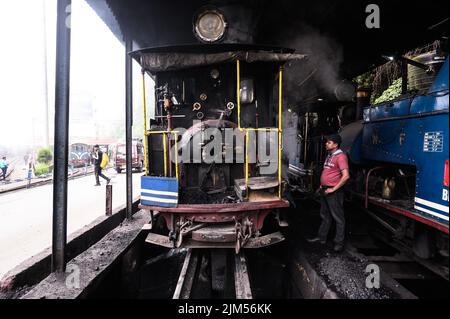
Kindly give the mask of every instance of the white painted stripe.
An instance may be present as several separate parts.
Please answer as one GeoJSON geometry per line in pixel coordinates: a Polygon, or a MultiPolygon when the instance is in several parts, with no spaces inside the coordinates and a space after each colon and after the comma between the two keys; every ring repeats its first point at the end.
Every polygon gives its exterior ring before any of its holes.
{"type": "Polygon", "coordinates": [[[178,196],[178,192],[159,191],[156,190],[142,189],[141,188],[141,192],[146,193],[152,194],[155,195],[159,195],[172,196],[176,197],[178,196]]]}
{"type": "Polygon", "coordinates": [[[415,197],[415,202],[438,210],[448,213],[449,211],[449,207],[447,206],[442,205],[429,201],[419,198],[415,197]]]}
{"type": "Polygon", "coordinates": [[[168,203],[177,204],[178,202],[178,200],[176,199],[169,199],[159,198],[155,197],[141,196],[141,200],[146,200],[156,202],[164,203],[168,203]]]}
{"type": "Polygon", "coordinates": [[[438,217],[447,221],[449,221],[449,217],[432,211],[421,207],[416,205],[413,207],[418,210],[434,216],[438,217]]]}

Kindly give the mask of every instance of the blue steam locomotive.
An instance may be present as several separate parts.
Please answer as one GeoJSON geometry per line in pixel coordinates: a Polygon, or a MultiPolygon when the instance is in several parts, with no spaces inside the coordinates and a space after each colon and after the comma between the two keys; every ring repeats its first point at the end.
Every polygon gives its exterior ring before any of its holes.
{"type": "MultiPolygon", "coordinates": [[[[430,258],[437,255],[448,257],[449,205],[449,158],[448,154],[449,132],[449,86],[449,56],[445,57],[427,89],[421,92],[411,91],[394,100],[362,108],[363,119],[347,126],[340,132],[345,142],[343,146],[347,152],[353,165],[354,186],[352,192],[361,198],[366,209],[379,221],[397,237],[411,243],[411,247],[417,256],[424,258],[430,258]]],[[[403,75],[406,84],[407,75],[403,75]]]]}

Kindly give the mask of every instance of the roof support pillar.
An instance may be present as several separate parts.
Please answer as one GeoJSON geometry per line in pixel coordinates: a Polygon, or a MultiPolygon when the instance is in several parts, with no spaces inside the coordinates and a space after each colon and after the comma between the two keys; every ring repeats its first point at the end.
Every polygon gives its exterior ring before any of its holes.
{"type": "Polygon", "coordinates": [[[71,37],[70,22],[71,0],[58,0],[57,7],[57,37],[56,60],[55,93],[55,121],[54,144],[54,163],[53,186],[53,219],[52,242],[52,272],[65,273],[66,261],[67,223],[67,188],[68,158],[69,144],[68,140],[69,132],[69,106],[70,84],[70,57],[71,37]]]}
{"type": "Polygon", "coordinates": [[[132,219],[132,194],[133,190],[132,171],[132,137],[133,115],[133,110],[132,106],[133,102],[132,93],[132,58],[128,53],[132,51],[132,42],[129,38],[125,40],[126,46],[125,44],[126,72],[125,71],[126,79],[126,86],[125,84],[126,92],[126,159],[126,187],[127,191],[126,208],[126,213],[127,219],[132,219]]]}

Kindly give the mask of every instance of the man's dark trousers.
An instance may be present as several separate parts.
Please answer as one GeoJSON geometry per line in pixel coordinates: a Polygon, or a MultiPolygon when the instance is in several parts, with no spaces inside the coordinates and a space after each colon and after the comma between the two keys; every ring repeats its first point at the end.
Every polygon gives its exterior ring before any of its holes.
{"type": "Polygon", "coordinates": [[[323,189],[321,192],[321,208],[320,213],[322,220],[322,222],[318,232],[318,236],[322,241],[326,241],[333,219],[336,221],[336,233],[334,241],[337,244],[343,244],[345,236],[345,217],[343,208],[344,198],[344,191],[342,188],[330,194],[325,194],[323,189]]]}
{"type": "Polygon", "coordinates": [[[103,174],[102,175],[102,171],[101,167],[97,166],[95,166],[95,171],[96,183],[99,184],[100,184],[99,176],[100,177],[101,177],[106,180],[108,181],[110,179],[107,177],[103,174]]]}

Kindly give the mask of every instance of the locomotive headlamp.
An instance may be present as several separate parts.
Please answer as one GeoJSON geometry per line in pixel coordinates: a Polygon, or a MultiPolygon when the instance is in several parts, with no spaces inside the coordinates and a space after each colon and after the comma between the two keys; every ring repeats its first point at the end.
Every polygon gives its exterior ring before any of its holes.
{"type": "Polygon", "coordinates": [[[215,42],[219,40],[224,36],[227,26],[224,16],[216,10],[208,10],[203,12],[198,15],[194,24],[195,33],[198,38],[203,41],[210,43],[215,42]]]}

